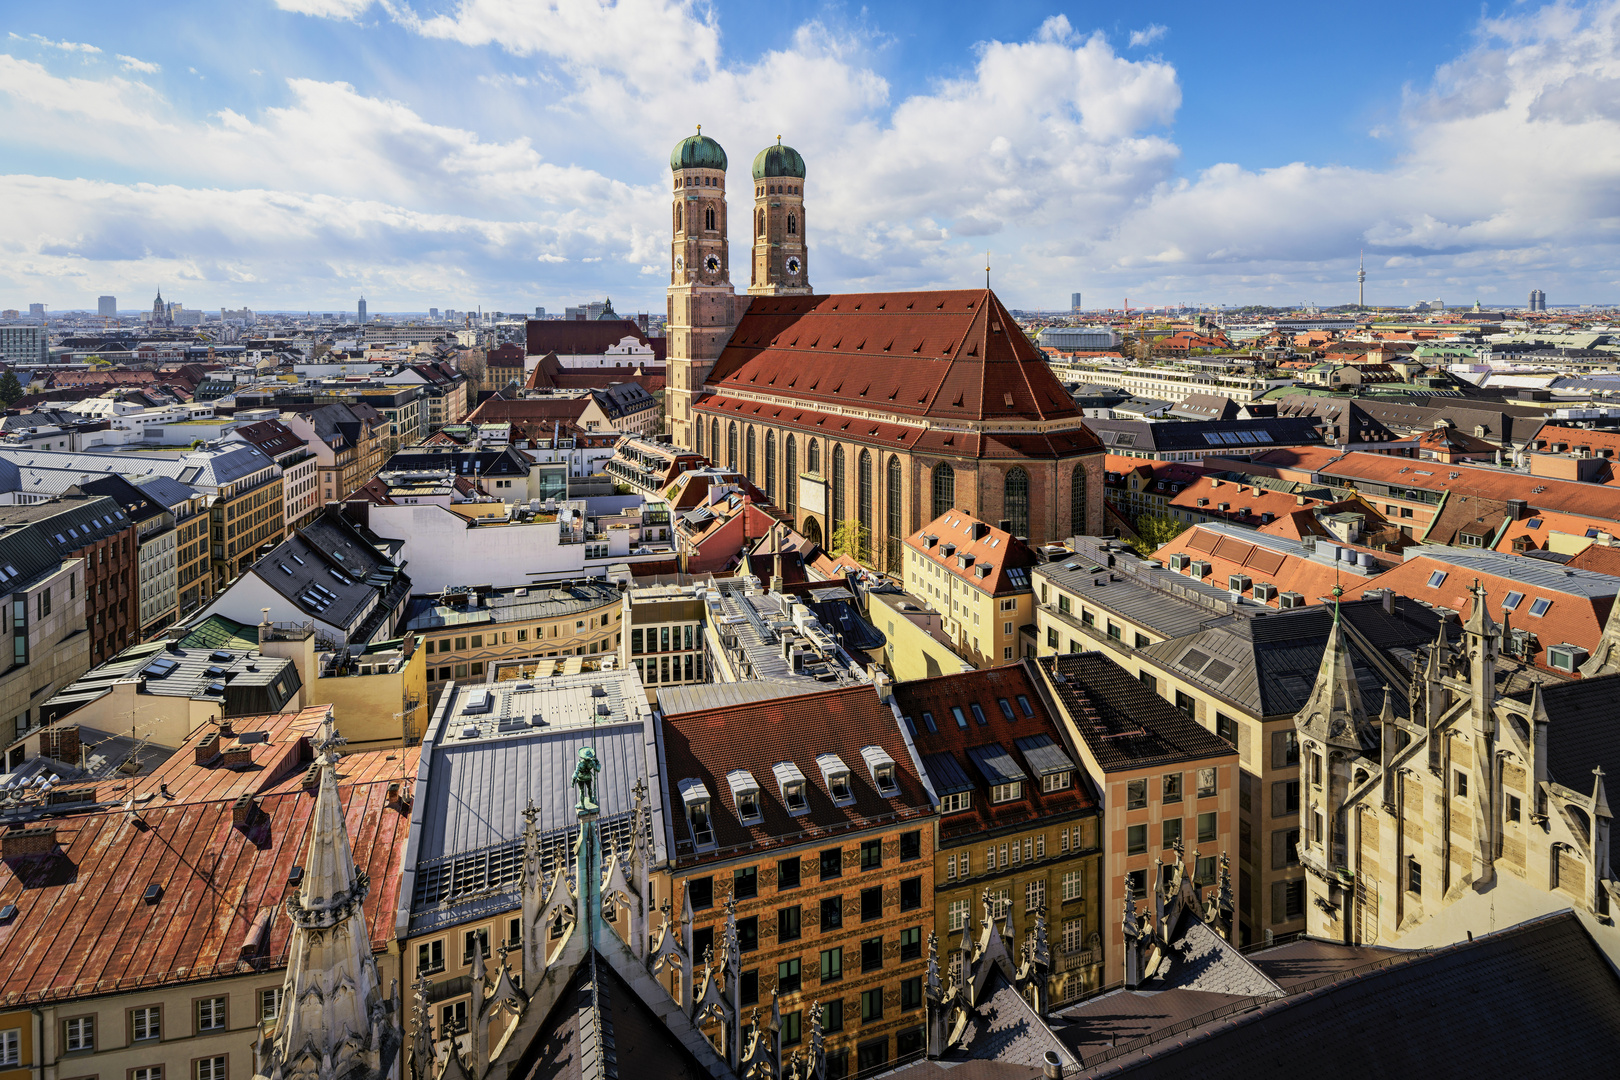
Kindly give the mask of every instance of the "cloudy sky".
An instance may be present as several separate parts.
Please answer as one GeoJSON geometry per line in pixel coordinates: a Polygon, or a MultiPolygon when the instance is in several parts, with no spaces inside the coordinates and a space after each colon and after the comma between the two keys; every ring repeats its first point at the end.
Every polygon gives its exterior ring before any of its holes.
{"type": "Polygon", "coordinates": [[[752,155],[780,134],[806,157],[811,281],[821,292],[974,284],[989,250],[998,292],[1014,307],[1061,307],[1079,290],[1089,307],[1175,303],[1349,303],[1358,252],[1366,250],[1369,301],[1517,304],[1536,286],[1555,304],[1620,300],[1620,1],[1552,5],[1463,2],[1223,5],[1143,2],[1122,22],[1119,5],[939,0],[859,6],[658,0],[61,0],[16,7],[0,40],[0,306],[90,307],[108,291],[127,309],[149,305],[154,289],[196,308],[343,309],[364,293],[373,312],[475,306],[514,311],[611,295],[620,311],[662,310],[667,271],[668,151],[700,122],[730,153],[730,198],[748,202],[752,155]]]}

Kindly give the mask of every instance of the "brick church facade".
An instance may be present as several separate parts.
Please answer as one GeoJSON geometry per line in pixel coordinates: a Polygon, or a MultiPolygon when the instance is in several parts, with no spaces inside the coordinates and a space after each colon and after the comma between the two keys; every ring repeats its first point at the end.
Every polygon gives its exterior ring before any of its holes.
{"type": "Polygon", "coordinates": [[[678,444],[746,474],[812,540],[853,551],[868,565],[899,573],[903,539],[952,508],[962,510],[1038,544],[1101,531],[1104,450],[1040,354],[990,290],[819,295],[810,291],[803,197],[804,160],[780,143],[761,152],[752,165],[755,197],[749,295],[736,296],[729,276],[724,150],[701,132],[678,143],[670,162],[674,174],[666,427],[678,444]]]}

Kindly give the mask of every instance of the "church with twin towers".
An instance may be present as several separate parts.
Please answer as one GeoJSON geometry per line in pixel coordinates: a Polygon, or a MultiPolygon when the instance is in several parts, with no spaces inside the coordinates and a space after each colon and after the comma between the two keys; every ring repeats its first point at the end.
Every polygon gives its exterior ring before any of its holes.
{"type": "Polygon", "coordinates": [[[954,509],[1039,544],[1103,530],[1104,449],[1035,347],[989,288],[835,294],[811,289],[805,160],[779,139],[754,157],[747,289],[739,294],[731,276],[726,152],[700,129],[677,144],[670,157],[672,180],[666,427],[676,443],[746,477],[811,540],[830,546],[835,534],[860,538],[853,546],[863,563],[899,575],[905,537],[954,509]]]}

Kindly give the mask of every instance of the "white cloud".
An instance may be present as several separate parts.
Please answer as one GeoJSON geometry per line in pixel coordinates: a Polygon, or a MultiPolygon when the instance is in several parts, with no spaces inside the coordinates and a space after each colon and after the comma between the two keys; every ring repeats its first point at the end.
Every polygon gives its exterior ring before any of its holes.
{"type": "Polygon", "coordinates": [[[8,32],[8,37],[14,40],[31,43],[42,46],[66,52],[75,52],[87,54],[99,54],[102,50],[98,47],[89,44],[66,41],[54,41],[38,34],[31,34],[25,37],[12,32],[8,32]]]}
{"type": "Polygon", "coordinates": [[[354,19],[371,6],[372,0],[275,0],[276,6],[285,11],[312,16],[339,19],[354,19]]]}
{"type": "Polygon", "coordinates": [[[1168,32],[1168,27],[1161,24],[1153,23],[1140,30],[1132,31],[1129,36],[1129,47],[1134,48],[1139,48],[1147,46],[1161,40],[1168,32]]]}
{"type": "Polygon", "coordinates": [[[144,61],[134,57],[121,54],[117,54],[117,58],[125,69],[148,74],[155,74],[161,70],[160,65],[154,62],[144,61]]]}

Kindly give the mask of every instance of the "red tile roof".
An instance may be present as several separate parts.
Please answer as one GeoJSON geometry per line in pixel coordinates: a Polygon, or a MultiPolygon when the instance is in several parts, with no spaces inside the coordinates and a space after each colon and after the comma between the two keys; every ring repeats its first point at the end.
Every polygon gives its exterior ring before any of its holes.
{"type": "Polygon", "coordinates": [[[629,336],[653,350],[652,363],[663,365],[667,338],[652,338],[642,331],[636,322],[625,319],[609,320],[530,320],[527,324],[527,355],[542,355],[552,352],[562,355],[600,355],[629,336]]]}
{"type": "Polygon", "coordinates": [[[1582,569],[1620,577],[1620,547],[1594,543],[1573,557],[1564,565],[1569,568],[1582,569]]]}
{"type": "Polygon", "coordinates": [[[995,596],[1029,592],[1031,587],[1027,568],[1038,562],[1026,544],[1021,543],[1011,534],[981,521],[960,510],[950,510],[904,540],[905,545],[945,571],[976,590],[995,596]]]}
{"type": "Polygon", "coordinates": [[[761,845],[810,843],[820,839],[836,839],[858,830],[893,827],[896,822],[928,816],[933,810],[895,716],[870,685],[857,685],[809,694],[666,716],[659,722],[663,772],[675,842],[672,858],[681,865],[728,858],[761,845]],[[686,779],[700,780],[708,790],[718,849],[696,854],[679,786],[686,779]],[[747,769],[759,789],[763,823],[746,827],[738,819],[727,773],[747,769]],[[772,767],[780,762],[793,762],[804,776],[810,812],[798,817],[788,814],[772,767]],[[819,754],[837,754],[849,771],[854,804],[839,807],[831,799],[816,759],[819,754]],[[884,798],[876,789],[860,750],[875,744],[895,762],[899,795],[884,798]]]}
{"type": "Polygon", "coordinates": [[[1540,511],[1534,511],[1519,519],[1508,523],[1495,547],[1497,551],[1509,552],[1516,551],[1514,541],[1526,537],[1535,549],[1549,550],[1551,534],[1555,532],[1584,539],[1589,530],[1612,536],[1620,533],[1614,522],[1582,515],[1540,511]]]}
{"type": "Polygon", "coordinates": [[[1303,508],[1316,509],[1331,505],[1321,500],[1306,498],[1303,503],[1293,494],[1253,485],[1237,483],[1214,477],[1203,477],[1188,484],[1169,501],[1169,505],[1194,513],[1246,525],[1259,526],[1266,523],[1264,515],[1270,514],[1272,519],[1280,518],[1303,508]],[[1220,510],[1222,504],[1227,504],[1228,510],[1220,510]]]}
{"type": "MultiPolygon", "coordinates": [[[[262,796],[257,821],[248,827],[234,826],[232,801],[170,802],[158,796],[138,807],[138,818],[121,810],[57,818],[57,854],[9,860],[0,865],[0,905],[17,904],[17,915],[0,926],[0,1005],[9,1006],[274,969],[286,965],[290,925],[280,909],[288,893],[289,870],[302,864],[316,795],[295,788],[262,796]],[[254,945],[249,937],[261,915],[267,920],[266,938],[254,945]],[[154,903],[143,898],[152,885],[162,890],[154,903]]],[[[340,794],[356,863],[368,872],[372,885],[364,905],[374,951],[386,950],[394,940],[393,920],[410,822],[408,806],[389,801],[385,779],[363,780],[340,780],[340,794]]],[[[341,772],[372,770],[354,758],[384,758],[382,751],[345,757],[341,772]]],[[[388,761],[390,776],[402,766],[415,774],[414,762],[388,761]]]]}
{"type": "Polygon", "coordinates": [[[1557,453],[1574,453],[1583,451],[1590,455],[1606,457],[1612,460],[1620,456],[1620,432],[1576,427],[1568,427],[1549,423],[1542,426],[1528,443],[1527,450],[1557,453]],[[1556,451],[1555,446],[1565,448],[1556,451]]]}
{"type": "Polygon", "coordinates": [[[1023,419],[1032,421],[1077,417],[1076,408],[1033,344],[989,290],[754,298],[710,375],[706,387],[718,393],[750,391],[784,395],[808,402],[861,407],[906,416],[953,420],[1023,419]]]}
{"type": "MultiPolygon", "coordinates": [[[[946,839],[1028,825],[1036,820],[1066,816],[1100,805],[1073,750],[1067,744],[1060,725],[1048,714],[1029,672],[1020,663],[1003,667],[928,678],[894,685],[895,700],[912,727],[914,744],[926,767],[931,755],[947,755],[976,785],[970,809],[941,819],[941,836],[946,839]],[[989,787],[968,754],[970,749],[999,745],[1021,763],[1029,777],[1019,800],[991,805],[989,787]],[[1067,790],[1043,793],[1038,776],[1017,747],[1017,740],[1046,735],[1077,767],[1067,790]],[[952,707],[960,710],[967,727],[957,723],[952,707]],[[971,707],[976,704],[986,720],[980,724],[971,707]],[[929,729],[925,714],[932,718],[934,729],[929,729]],[[1024,715],[1025,703],[1034,716],[1024,715]],[[1011,709],[1014,719],[1007,719],[1006,710],[1011,709]]],[[[934,777],[937,792],[941,778],[934,777]]]]}

